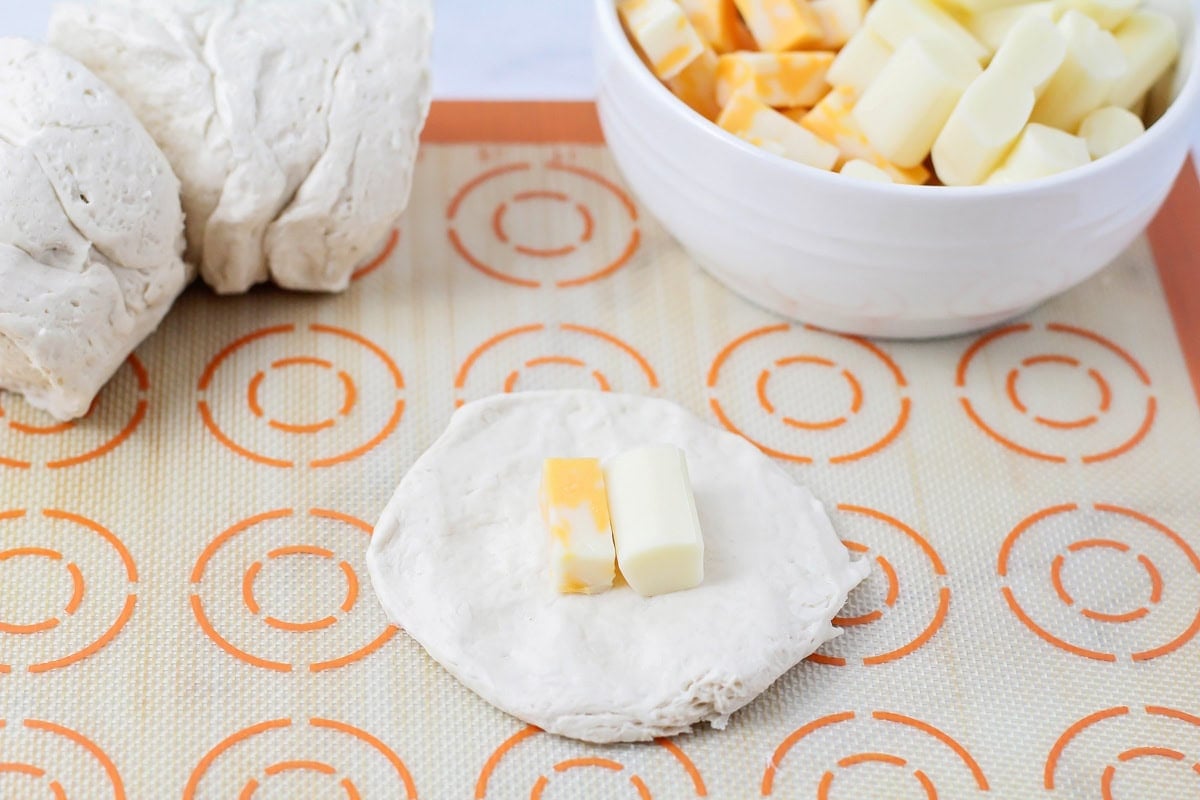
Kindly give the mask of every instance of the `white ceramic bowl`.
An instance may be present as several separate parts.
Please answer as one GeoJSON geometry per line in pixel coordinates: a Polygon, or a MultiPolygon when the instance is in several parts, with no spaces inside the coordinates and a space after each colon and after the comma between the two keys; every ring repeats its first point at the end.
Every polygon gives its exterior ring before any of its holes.
{"type": "Polygon", "coordinates": [[[1082,168],[1027,184],[996,187],[913,187],[859,181],[792,162],[746,143],[705,120],[672,95],[642,64],[622,30],[613,0],[594,0],[597,16],[598,108],[608,145],[629,186],[698,264],[742,296],[778,314],[835,330],[882,337],[922,338],[954,334],[986,327],[1012,317],[1085,280],[1114,259],[1143,231],[1166,197],[1187,154],[1193,127],[1200,116],[1200,60],[1194,57],[1197,21],[1187,0],[1152,0],[1151,5],[1179,20],[1185,43],[1173,89],[1174,102],[1142,138],[1116,153],[1082,168]]]}

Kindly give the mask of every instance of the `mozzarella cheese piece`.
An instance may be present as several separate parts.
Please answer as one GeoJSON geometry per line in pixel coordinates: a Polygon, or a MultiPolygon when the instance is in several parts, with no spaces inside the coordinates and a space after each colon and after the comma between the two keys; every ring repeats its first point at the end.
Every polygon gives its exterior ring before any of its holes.
{"type": "Polygon", "coordinates": [[[839,151],[834,145],[821,139],[802,126],[750,96],[738,93],[729,101],[718,120],[718,124],[727,131],[755,145],[769,150],[783,157],[824,170],[831,170],[838,161],[839,151]]]}
{"type": "Polygon", "coordinates": [[[1066,39],[1058,27],[1047,18],[1037,15],[1029,15],[1019,20],[1012,28],[987,68],[988,73],[1001,75],[1040,94],[1061,67],[1067,55],[1066,39]]]}
{"type": "Polygon", "coordinates": [[[842,47],[862,28],[868,6],[866,0],[811,0],[810,6],[821,22],[823,34],[820,44],[821,49],[837,50],[842,47]]]}
{"type": "Polygon", "coordinates": [[[1148,11],[1138,11],[1115,30],[1116,43],[1125,56],[1128,69],[1112,86],[1107,99],[1110,104],[1131,108],[1156,84],[1179,55],[1180,37],[1177,27],[1172,19],[1162,14],[1148,11]]]}
{"type": "Polygon", "coordinates": [[[704,545],[685,454],[679,448],[668,445],[652,445],[623,453],[605,464],[604,471],[618,564],[625,581],[644,598],[695,588],[704,580],[704,545]]]}
{"type": "Polygon", "coordinates": [[[982,71],[978,63],[949,39],[939,36],[923,36],[906,40],[854,107],[853,115],[874,148],[888,160],[902,167],[917,167],[928,156],[935,141],[967,87],[982,71]]]}
{"type": "Polygon", "coordinates": [[[1117,106],[1109,106],[1097,110],[1085,117],[1077,134],[1086,141],[1089,153],[1093,159],[1098,159],[1113,153],[1141,136],[1145,131],[1143,120],[1131,111],[1117,106]]]}
{"type": "Polygon", "coordinates": [[[673,0],[622,0],[617,8],[629,31],[648,61],[652,70],[660,79],[667,80],[677,75],[704,52],[705,44],[678,3],[673,0]]]}
{"type": "Polygon", "coordinates": [[[851,558],[814,496],[753,445],[703,421],[678,405],[653,398],[580,391],[501,395],[466,404],[453,417],[447,430],[408,472],[381,516],[366,557],[373,585],[388,616],[461,682],[504,711],[554,734],[596,742],[641,741],[684,733],[705,720],[723,729],[731,716],[838,632],[830,622],[845,602],[847,593],[867,575],[871,561],[851,558]],[[644,599],[632,590],[617,589],[584,598],[560,595],[549,580],[548,535],[530,493],[547,455],[586,453],[605,461],[650,441],[684,449],[704,532],[706,580],[694,589],[644,599]]]}
{"type": "Polygon", "coordinates": [[[101,388],[131,353],[157,326],[192,276],[183,262],[183,220],[179,183],[166,159],[126,104],[83,65],[51,48],[21,39],[0,39],[0,311],[0,389],[24,395],[28,403],[64,421],[85,415],[101,388]]]}
{"type": "Polygon", "coordinates": [[[861,180],[884,183],[893,183],[892,177],[885,171],[867,161],[855,159],[845,163],[839,171],[841,175],[861,180]]]}
{"type": "Polygon", "coordinates": [[[864,28],[854,35],[842,50],[838,53],[829,69],[827,80],[832,86],[850,88],[857,94],[861,94],[875,79],[893,55],[894,49],[884,40],[869,29],[864,28]]]}
{"type": "Polygon", "coordinates": [[[740,49],[749,49],[748,33],[745,29],[733,0],[678,0],[689,20],[702,39],[706,42],[719,54],[727,53],[740,49]]]}
{"type": "Polygon", "coordinates": [[[916,185],[924,184],[930,177],[929,171],[922,165],[906,168],[898,167],[880,154],[871,144],[853,115],[855,91],[847,87],[839,87],[828,94],[809,112],[800,118],[800,122],[804,127],[822,140],[832,143],[838,148],[841,158],[849,161],[858,160],[866,162],[883,171],[893,182],[916,185]]]}
{"type": "Polygon", "coordinates": [[[727,105],[735,92],[742,92],[769,106],[776,107],[812,106],[829,90],[826,77],[835,55],[829,52],[756,53],[746,52],[720,56],[717,71],[717,101],[722,107],[727,105]]]}
{"type": "Polygon", "coordinates": [[[407,205],[420,132],[428,109],[430,93],[428,68],[432,14],[430,0],[159,0],[104,0],[96,5],[69,4],[56,7],[50,25],[50,43],[85,64],[127,101],[162,149],[182,182],[190,260],[199,265],[202,278],[219,293],[240,293],[267,279],[290,289],[343,291],[357,265],[376,251],[407,205]]]}
{"type": "Polygon", "coordinates": [[[1003,164],[985,183],[992,185],[1012,184],[1049,176],[1088,164],[1091,160],[1087,144],[1083,139],[1060,130],[1032,122],[1026,128],[1003,164]]]}
{"type": "Polygon", "coordinates": [[[972,83],[957,105],[933,146],[932,155],[936,174],[942,183],[949,186],[966,186],[980,184],[991,174],[1025,128],[1035,102],[1034,92],[1031,88],[1002,74],[989,72],[972,83]]]}
{"type": "Polygon", "coordinates": [[[1063,0],[1066,6],[1084,13],[1099,24],[1102,28],[1112,31],[1124,22],[1138,7],[1140,0],[1063,0]]]}
{"type": "Polygon", "coordinates": [[[968,18],[966,25],[969,32],[992,52],[998,50],[1013,28],[1020,21],[1029,17],[1039,17],[1052,22],[1058,22],[1066,8],[1062,0],[1040,0],[1042,1],[1001,7],[975,14],[968,18]]]}
{"type": "Polygon", "coordinates": [[[666,84],[671,91],[691,108],[711,121],[715,121],[721,110],[717,100],[717,79],[718,57],[712,49],[706,47],[703,53],[674,78],[667,80],[666,84]]]}
{"type": "Polygon", "coordinates": [[[1032,114],[1033,122],[1065,130],[1076,130],[1085,116],[1105,103],[1117,82],[1127,71],[1127,59],[1112,34],[1104,30],[1093,20],[1079,11],[1069,9],[1058,24],[1066,42],[1067,52],[1064,61],[1044,89],[1032,114]]]}
{"type": "Polygon", "coordinates": [[[805,0],[733,0],[760,49],[769,52],[780,52],[819,43],[825,34],[821,20],[805,0]]]}
{"type": "Polygon", "coordinates": [[[968,32],[953,16],[930,0],[877,0],[868,13],[865,22],[866,26],[896,50],[914,37],[942,37],[951,41],[969,56],[979,62],[987,58],[989,51],[968,32]]]}
{"type": "Polygon", "coordinates": [[[612,588],[615,572],[615,551],[604,475],[599,460],[586,458],[568,459],[546,459],[543,467],[539,504],[550,538],[552,576],[558,592],[592,594],[612,588]]]}

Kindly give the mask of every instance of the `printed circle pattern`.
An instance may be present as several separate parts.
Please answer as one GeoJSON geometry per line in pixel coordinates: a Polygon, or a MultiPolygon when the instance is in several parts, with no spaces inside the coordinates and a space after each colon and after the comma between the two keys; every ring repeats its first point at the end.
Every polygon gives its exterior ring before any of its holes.
{"type": "Polygon", "coordinates": [[[1139,511],[1100,502],[1086,508],[1072,502],[1039,511],[1019,523],[1008,535],[999,552],[998,571],[1006,604],[1021,623],[1042,640],[1067,653],[1105,663],[1125,659],[1140,663],[1169,655],[1189,643],[1200,630],[1200,557],[1179,533],[1139,511]]]}
{"type": "Polygon", "coordinates": [[[106,786],[105,796],[118,800],[125,800],[127,795],[122,778],[112,760],[94,741],[81,733],[58,723],[28,718],[21,721],[0,719],[0,794],[16,797],[52,797],[56,800],[81,797],[99,798],[94,787],[106,786]]]}
{"type": "Polygon", "coordinates": [[[497,281],[514,286],[535,289],[546,286],[565,288],[584,286],[609,277],[630,262],[640,247],[639,210],[624,190],[598,172],[553,159],[541,165],[521,161],[491,168],[464,184],[447,209],[448,235],[453,250],[473,269],[497,281]],[[547,240],[544,231],[548,228],[556,234],[554,240],[547,240]]]}
{"type": "Polygon", "coordinates": [[[725,346],[712,363],[707,380],[710,408],[724,427],[757,445],[765,454],[791,463],[808,464],[823,461],[833,464],[854,463],[880,453],[896,441],[907,425],[911,411],[907,380],[897,363],[879,346],[862,337],[828,332],[814,327],[779,324],[756,329],[742,335],[725,346]],[[779,384],[788,379],[793,391],[781,391],[779,384]],[[794,387],[820,386],[823,391],[805,391],[794,387]]]}
{"type": "Polygon", "coordinates": [[[384,646],[399,630],[387,622],[377,605],[362,598],[365,544],[373,532],[371,524],[339,512],[314,507],[302,518],[295,509],[283,508],[253,516],[234,525],[214,538],[200,555],[191,574],[191,609],[203,633],[222,650],[248,665],[276,672],[324,672],[359,662],[384,646]]]}
{"type": "Polygon", "coordinates": [[[1097,333],[1084,328],[1056,323],[1040,326],[1024,323],[1001,328],[981,337],[967,349],[960,360],[956,375],[960,403],[969,420],[992,440],[1011,451],[1043,462],[1094,464],[1114,459],[1131,451],[1144,440],[1154,425],[1158,408],[1149,373],[1126,349],[1097,333]],[[1005,374],[1003,393],[992,390],[989,375],[1005,374]]]}
{"type": "Polygon", "coordinates": [[[850,711],[828,715],[801,726],[783,740],[771,757],[761,783],[761,795],[793,798],[810,797],[828,800],[836,783],[842,797],[862,796],[864,787],[874,794],[885,787],[892,796],[921,796],[934,800],[940,796],[962,798],[989,791],[990,786],[981,766],[962,744],[938,728],[922,720],[894,712],[877,710],[868,715],[850,711]],[[840,786],[857,780],[858,793],[840,786]]]}
{"type": "Polygon", "coordinates": [[[490,338],[475,349],[460,366],[455,382],[458,407],[469,400],[501,392],[509,393],[522,390],[572,387],[596,389],[603,391],[647,392],[659,388],[658,376],[646,357],[629,343],[600,329],[569,323],[551,325],[539,323],[509,329],[490,338]]]}
{"type": "Polygon", "coordinates": [[[353,800],[363,797],[417,798],[416,784],[403,760],[379,738],[360,728],[340,721],[318,718],[296,722],[286,717],[262,722],[231,734],[203,756],[192,773],[183,793],[184,800],[213,797],[237,797],[241,800],[250,800],[261,790],[276,789],[276,796],[305,797],[341,796],[353,800]],[[327,760],[330,753],[336,753],[349,764],[340,766],[327,760]],[[353,748],[354,756],[347,759],[347,748],[353,748]]]}
{"type": "Polygon", "coordinates": [[[655,787],[660,786],[688,796],[707,797],[707,789],[699,770],[678,744],[670,739],[655,739],[656,747],[620,745],[601,748],[588,748],[582,743],[545,735],[536,726],[528,726],[507,739],[490,755],[479,774],[475,789],[475,800],[504,797],[527,796],[532,800],[542,800],[548,790],[565,784],[567,792],[585,792],[588,797],[627,797],[639,800],[653,800],[655,787]]]}
{"type": "Polygon", "coordinates": [[[1117,706],[1094,712],[1071,724],[1054,743],[1044,765],[1043,786],[1056,795],[1077,797],[1082,790],[1106,800],[1129,798],[1173,798],[1194,797],[1200,790],[1200,716],[1162,705],[1146,705],[1141,707],[1117,706]]]}
{"type": "Polygon", "coordinates": [[[145,419],[149,405],[150,379],[145,366],[136,355],[131,355],[98,396],[83,419],[59,423],[11,395],[0,393],[0,468],[29,470],[36,466],[59,470],[91,463],[117,449],[135,433],[145,419]]]}
{"type": "Polygon", "coordinates": [[[351,275],[351,282],[357,282],[371,275],[383,267],[395,252],[400,242],[401,234],[399,229],[393,229],[388,236],[379,254],[357,268],[351,275]]]}
{"type": "Polygon", "coordinates": [[[874,562],[870,577],[852,592],[845,607],[832,622],[843,629],[843,635],[828,643],[808,659],[814,663],[836,666],[857,662],[867,666],[893,662],[908,656],[928,643],[943,626],[950,607],[951,591],[947,583],[947,571],[941,558],[926,538],[904,522],[871,508],[842,504],[836,508],[844,521],[838,528],[854,538],[843,542],[848,549],[874,562]],[[909,611],[915,603],[921,611],[909,611]]]}
{"type": "Polygon", "coordinates": [[[137,602],[138,570],[128,549],[116,535],[98,522],[64,510],[46,509],[37,514],[24,509],[0,511],[0,584],[11,589],[2,596],[20,607],[0,609],[0,675],[21,671],[38,674],[69,667],[98,653],[118,636],[131,618],[137,602]]]}
{"type": "Polygon", "coordinates": [[[403,373],[382,347],[349,329],[314,323],[302,329],[292,324],[262,328],[241,337],[222,349],[208,364],[200,380],[198,410],[205,427],[221,445],[244,459],[273,468],[294,468],[300,463],[316,469],[340,465],[365,456],[390,436],[401,422],[405,409],[403,373]],[[358,443],[348,448],[342,431],[355,431],[358,443]]]}

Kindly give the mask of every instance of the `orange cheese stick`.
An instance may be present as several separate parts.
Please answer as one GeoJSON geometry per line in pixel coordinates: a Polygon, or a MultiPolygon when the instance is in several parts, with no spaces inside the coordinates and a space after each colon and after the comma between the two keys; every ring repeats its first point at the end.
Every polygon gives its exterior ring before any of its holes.
{"type": "Polygon", "coordinates": [[[812,106],[829,90],[826,76],[835,56],[832,52],[791,52],[787,53],[734,53],[719,58],[716,79],[717,102],[722,106],[726,105],[735,92],[743,92],[772,107],[812,106]]]}
{"type": "Polygon", "coordinates": [[[891,163],[876,151],[852,115],[856,97],[854,90],[848,87],[839,87],[830,92],[807,114],[799,122],[808,130],[825,141],[833,143],[841,154],[841,161],[862,160],[886,172],[895,183],[919,185],[926,183],[931,175],[923,165],[907,168],[903,168],[891,163]]]}

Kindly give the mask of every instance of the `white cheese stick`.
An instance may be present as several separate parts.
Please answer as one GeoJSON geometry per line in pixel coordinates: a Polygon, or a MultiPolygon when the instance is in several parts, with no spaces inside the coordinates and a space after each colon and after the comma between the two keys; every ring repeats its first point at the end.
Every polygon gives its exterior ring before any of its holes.
{"type": "Polygon", "coordinates": [[[884,40],[893,48],[898,48],[913,37],[941,34],[951,40],[976,61],[982,62],[991,53],[979,42],[950,14],[930,0],[878,0],[866,15],[865,26],[884,40]]]}
{"type": "Polygon", "coordinates": [[[874,148],[889,161],[901,167],[915,167],[923,162],[968,85],[982,72],[979,64],[950,39],[940,36],[923,36],[910,39],[901,46],[855,106],[853,115],[874,148]]]}
{"type": "Polygon", "coordinates": [[[986,72],[1000,74],[1018,83],[1032,88],[1035,94],[1040,94],[1061,67],[1067,55],[1066,37],[1049,19],[1038,15],[1030,15],[1019,20],[1011,29],[990,63],[986,72]]]}
{"type": "Polygon", "coordinates": [[[855,159],[846,162],[839,171],[841,175],[861,180],[884,183],[893,183],[891,176],[882,169],[865,160],[855,159]]]}
{"type": "Polygon", "coordinates": [[[965,28],[991,52],[998,50],[1016,24],[1027,17],[1040,17],[1053,22],[1058,22],[1066,8],[1062,0],[1042,0],[1042,1],[998,8],[969,17],[965,28]]]}
{"type": "Polygon", "coordinates": [[[1116,42],[1126,58],[1128,71],[1116,81],[1107,98],[1110,104],[1130,108],[1158,81],[1177,58],[1180,46],[1178,29],[1173,20],[1164,15],[1147,11],[1140,11],[1134,14],[1115,31],[1116,42]]]}
{"type": "Polygon", "coordinates": [[[719,57],[716,77],[717,103],[723,107],[729,102],[735,92],[741,91],[771,107],[785,107],[812,106],[829,90],[826,77],[834,56],[832,52],[812,52],[767,53],[741,52],[719,57]]]}
{"type": "Polygon", "coordinates": [[[832,86],[852,88],[859,96],[875,79],[894,53],[894,49],[884,40],[866,27],[854,35],[836,57],[830,68],[826,79],[832,86]]]}
{"type": "Polygon", "coordinates": [[[736,93],[718,119],[718,125],[727,131],[753,144],[800,163],[826,170],[832,170],[840,157],[837,147],[821,139],[787,117],[748,95],[736,93]]]}
{"type": "Polygon", "coordinates": [[[604,468],[618,564],[625,580],[636,592],[646,597],[694,588],[704,580],[704,547],[699,520],[684,453],[669,445],[653,445],[625,453],[609,461],[604,468]]]}
{"type": "Polygon", "coordinates": [[[1085,116],[1105,103],[1118,81],[1127,73],[1127,59],[1112,34],[1102,29],[1095,21],[1078,11],[1068,10],[1058,25],[1066,40],[1067,54],[1061,66],[1051,79],[1042,93],[1032,115],[1034,122],[1068,131],[1076,130],[1085,116]]]}
{"type": "Polygon", "coordinates": [[[853,112],[856,96],[854,90],[847,87],[839,87],[830,92],[813,108],[799,119],[800,124],[816,136],[838,148],[842,160],[849,161],[860,160],[868,163],[887,174],[890,180],[896,183],[919,185],[926,183],[930,176],[928,171],[922,164],[909,168],[901,168],[885,159],[871,144],[853,116],[853,112]]]}
{"type": "Polygon", "coordinates": [[[1088,164],[1091,160],[1086,142],[1082,139],[1057,129],[1034,123],[1030,123],[1002,166],[985,182],[990,185],[1012,184],[1049,176],[1088,164]]]}
{"type": "Polygon", "coordinates": [[[823,35],[819,45],[822,49],[836,50],[842,47],[862,28],[868,7],[866,0],[811,0],[810,6],[821,22],[823,35]]]}
{"type": "Polygon", "coordinates": [[[1064,4],[1085,14],[1099,24],[1102,28],[1112,31],[1127,19],[1139,6],[1141,0],[1063,0],[1064,4]]]}
{"type": "Polygon", "coordinates": [[[1140,137],[1146,131],[1142,119],[1129,110],[1116,106],[1107,106],[1091,113],[1082,122],[1078,135],[1086,141],[1092,159],[1099,159],[1116,151],[1140,137]]]}
{"type": "Polygon", "coordinates": [[[597,459],[578,458],[574,459],[548,459],[544,462],[539,502],[543,518],[550,535],[551,553],[551,570],[557,592],[594,594],[611,588],[615,575],[615,551],[603,470],[597,459]]]}
{"type": "Polygon", "coordinates": [[[935,172],[942,183],[949,186],[979,185],[992,173],[1020,135],[1027,123],[1035,102],[1033,90],[1003,74],[989,70],[969,87],[954,110],[933,146],[932,153],[935,172]]]}
{"type": "Polygon", "coordinates": [[[667,80],[676,76],[705,51],[704,42],[689,21],[682,8],[673,0],[620,0],[618,10],[629,31],[648,61],[653,72],[662,80],[667,80]]]}

